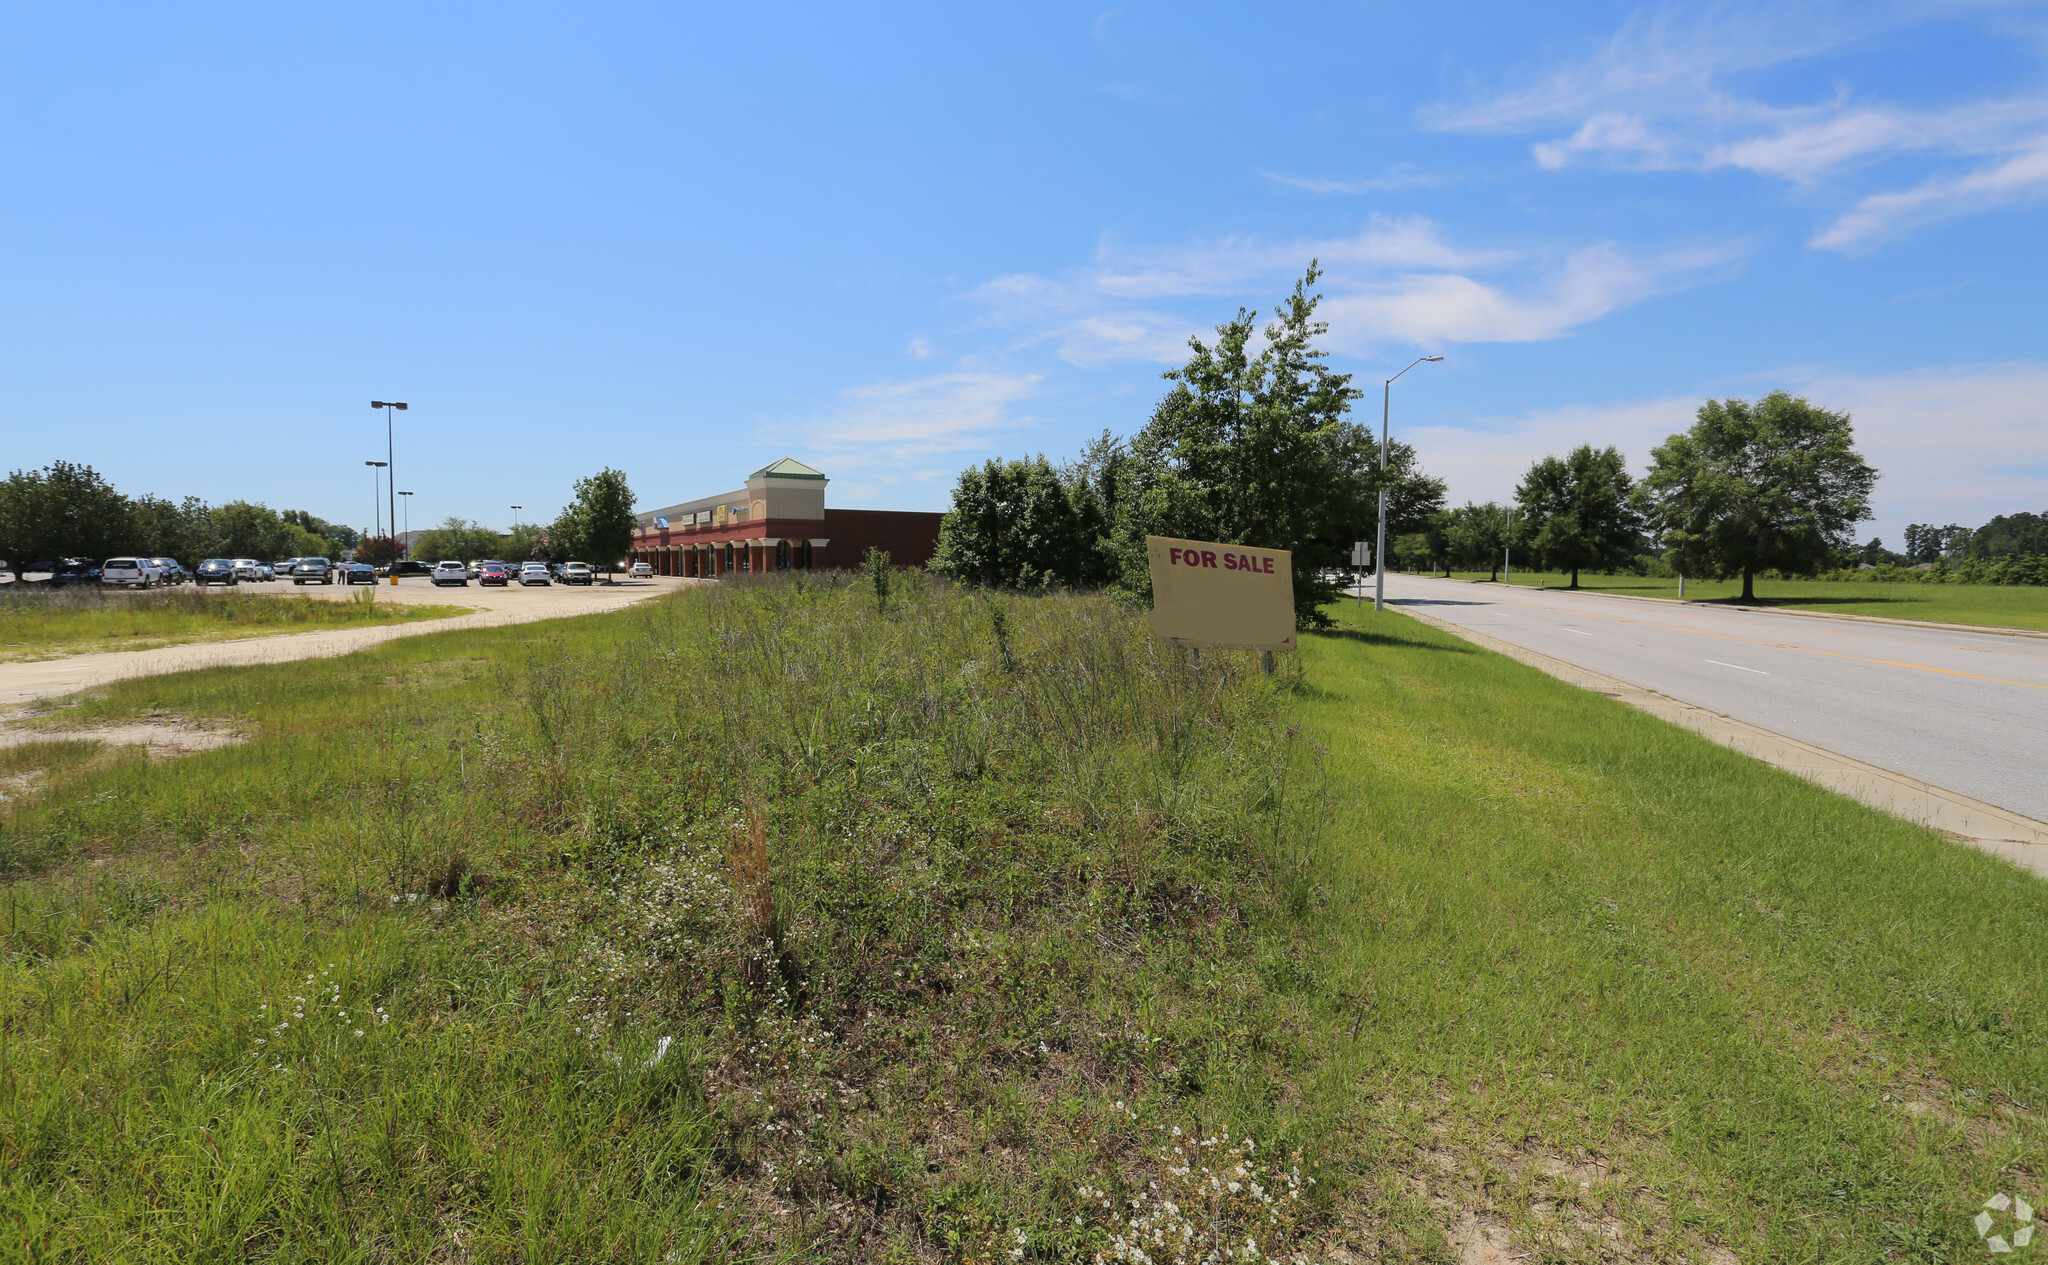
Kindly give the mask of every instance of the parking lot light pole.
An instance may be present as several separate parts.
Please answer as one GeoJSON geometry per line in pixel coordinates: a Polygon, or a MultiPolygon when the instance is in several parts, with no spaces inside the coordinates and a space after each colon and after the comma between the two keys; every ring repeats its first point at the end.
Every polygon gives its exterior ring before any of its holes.
{"type": "Polygon", "coordinates": [[[1383,422],[1380,452],[1381,487],[1379,495],[1377,537],[1377,548],[1375,558],[1375,609],[1377,613],[1384,610],[1384,573],[1386,562],[1387,521],[1389,494],[1385,479],[1388,453],[1388,421],[1390,409],[1390,392],[1392,382],[1420,363],[1442,361],[1443,356],[1422,356],[1383,383],[1383,422]]]}
{"type": "Polygon", "coordinates": [[[377,524],[372,530],[378,533],[382,532],[381,516],[383,508],[378,492],[379,471],[387,467],[389,463],[384,461],[376,461],[366,460],[363,464],[373,468],[373,518],[377,524]]]}
{"type": "Polygon", "coordinates": [[[415,494],[411,491],[400,490],[396,495],[408,498],[407,502],[403,502],[405,519],[404,535],[409,536],[409,498],[415,494]]]}
{"type": "MultiPolygon", "coordinates": [[[[404,411],[408,409],[407,403],[378,401],[373,400],[370,405],[374,409],[385,409],[387,418],[387,461],[379,464],[391,466],[391,478],[395,489],[395,455],[392,410],[404,411]]],[[[390,515],[392,530],[396,531],[397,518],[395,496],[391,498],[390,515]]],[[[394,580],[395,578],[395,558],[394,560],[394,580]]]]}

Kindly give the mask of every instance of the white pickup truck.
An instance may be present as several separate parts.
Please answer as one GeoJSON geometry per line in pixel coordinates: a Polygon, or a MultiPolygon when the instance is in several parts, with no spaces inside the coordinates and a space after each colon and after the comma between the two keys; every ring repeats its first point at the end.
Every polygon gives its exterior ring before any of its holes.
{"type": "Polygon", "coordinates": [[[153,559],[129,557],[107,559],[102,566],[101,583],[107,586],[133,587],[146,589],[164,582],[165,572],[153,559]]]}

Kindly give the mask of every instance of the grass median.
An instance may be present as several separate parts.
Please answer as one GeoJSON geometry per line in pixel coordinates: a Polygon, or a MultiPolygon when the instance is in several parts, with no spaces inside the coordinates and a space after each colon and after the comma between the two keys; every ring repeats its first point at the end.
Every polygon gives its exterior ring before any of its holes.
{"type": "MultiPolygon", "coordinates": [[[[2048,587],[2021,585],[1986,585],[1781,579],[1758,579],[1754,582],[1757,605],[1913,620],[2048,630],[2048,587]]],[[[1678,599],[1678,580],[1666,578],[1580,574],[1580,588],[1594,591],[1671,599],[1678,599]]],[[[1687,580],[1685,601],[1731,603],[1741,595],[1740,581],[1687,580]]],[[[1518,572],[1511,578],[1514,586],[1565,588],[1570,582],[1569,574],[1518,572]]],[[[1487,581],[1488,573],[1456,573],[1457,579],[1487,581]]]]}
{"type": "Polygon", "coordinates": [[[1937,1260],[1980,1249],[1967,1220],[1994,1190],[2039,1195],[2043,885],[1987,859],[1389,612],[1310,637],[1270,681],[1244,655],[1167,653],[1133,615],[1092,597],[988,598],[913,578],[888,597],[835,581],[738,582],[592,618],[407,639],[341,659],[124,682],[52,719],[67,724],[155,713],[236,722],[252,742],[167,763],[85,761],[54,731],[34,798],[0,811],[5,964],[0,976],[0,1191],[12,1253],[41,1259],[354,1258],[1005,1260],[1162,1260],[1256,1240],[1261,1256],[1473,1260],[1478,1235],[1549,1260],[1937,1260]]]}
{"type": "Polygon", "coordinates": [[[83,653],[153,649],[176,644],[443,618],[466,613],[468,607],[378,602],[372,588],[356,590],[346,601],[322,600],[303,595],[260,595],[232,589],[191,587],[139,592],[113,592],[92,587],[13,584],[0,589],[0,662],[48,659],[83,653]]]}

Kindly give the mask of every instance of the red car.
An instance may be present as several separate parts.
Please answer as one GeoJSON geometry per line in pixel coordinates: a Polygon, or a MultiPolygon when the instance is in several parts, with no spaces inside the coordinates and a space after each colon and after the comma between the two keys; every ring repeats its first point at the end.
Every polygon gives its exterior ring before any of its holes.
{"type": "Polygon", "coordinates": [[[480,568],[478,583],[480,587],[494,584],[509,587],[513,577],[510,568],[500,564],[486,564],[480,568]]]}

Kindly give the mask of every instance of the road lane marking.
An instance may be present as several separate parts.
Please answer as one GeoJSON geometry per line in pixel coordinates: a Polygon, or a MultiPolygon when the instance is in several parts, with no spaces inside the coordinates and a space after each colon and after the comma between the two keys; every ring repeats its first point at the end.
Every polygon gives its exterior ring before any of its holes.
{"type": "Polygon", "coordinates": [[[1560,626],[1561,630],[1576,633],[1580,635],[1592,636],[1588,632],[1567,626],[1560,626]]]}
{"type": "Polygon", "coordinates": [[[1765,671],[1716,660],[1706,659],[1708,663],[1762,675],[1770,675],[1771,673],[1765,671]]]}

